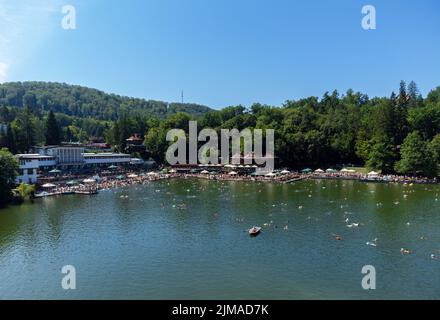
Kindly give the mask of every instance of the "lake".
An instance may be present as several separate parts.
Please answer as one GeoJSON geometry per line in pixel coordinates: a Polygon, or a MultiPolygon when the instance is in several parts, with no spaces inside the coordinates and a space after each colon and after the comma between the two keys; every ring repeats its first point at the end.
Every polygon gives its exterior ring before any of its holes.
{"type": "Polygon", "coordinates": [[[153,182],[147,185],[102,191],[96,196],[75,195],[43,199],[20,206],[13,206],[0,210],[0,298],[61,299],[412,299],[440,299],[440,187],[436,185],[418,185],[410,186],[335,180],[311,180],[288,184],[213,181],[176,179],[153,182]],[[76,290],[63,290],[61,267],[72,264],[76,270],[76,290]],[[360,284],[364,275],[360,272],[366,264],[376,268],[376,290],[364,290],[360,284]],[[254,225],[265,226],[261,234],[252,239],[247,230],[254,225]],[[403,255],[400,248],[409,248],[413,254],[403,255]],[[335,239],[336,234],[342,236],[341,242],[335,239]]]}

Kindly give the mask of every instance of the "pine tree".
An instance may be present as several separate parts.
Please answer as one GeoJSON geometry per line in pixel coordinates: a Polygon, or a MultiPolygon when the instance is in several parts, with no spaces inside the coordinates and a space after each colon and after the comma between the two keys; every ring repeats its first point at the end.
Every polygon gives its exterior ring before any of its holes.
{"type": "Polygon", "coordinates": [[[17,149],[23,152],[28,152],[30,148],[34,145],[35,141],[35,128],[34,119],[31,111],[29,107],[26,107],[24,112],[19,118],[18,123],[19,125],[16,140],[17,138],[17,149]]]}
{"type": "Polygon", "coordinates": [[[402,144],[409,131],[408,126],[407,118],[408,114],[408,97],[406,89],[406,83],[403,81],[401,81],[400,84],[399,94],[397,98],[397,102],[395,108],[395,121],[394,119],[395,127],[394,134],[396,146],[402,144]]]}
{"type": "Polygon", "coordinates": [[[413,81],[411,81],[408,85],[408,89],[407,87],[408,92],[409,106],[411,108],[417,107],[418,105],[422,103],[422,97],[418,89],[417,84],[413,81]]]}
{"type": "Polygon", "coordinates": [[[10,124],[7,126],[6,137],[6,146],[9,150],[10,152],[14,154],[17,153],[17,149],[16,136],[15,131],[11,125],[10,124]]]}
{"type": "Polygon", "coordinates": [[[6,132],[0,125],[0,148],[2,148],[7,147],[6,136],[6,132]]]}
{"type": "Polygon", "coordinates": [[[45,137],[46,141],[46,145],[57,145],[61,143],[61,130],[53,112],[51,110],[46,121],[46,132],[45,137]]]}

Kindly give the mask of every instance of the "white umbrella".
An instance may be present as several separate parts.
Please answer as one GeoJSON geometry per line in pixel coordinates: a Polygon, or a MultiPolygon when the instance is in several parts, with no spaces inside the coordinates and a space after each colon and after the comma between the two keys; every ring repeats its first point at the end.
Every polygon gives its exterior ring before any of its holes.
{"type": "Polygon", "coordinates": [[[237,175],[237,172],[233,171],[232,171],[228,174],[231,175],[237,175]]]}
{"type": "Polygon", "coordinates": [[[168,172],[171,173],[176,173],[176,170],[172,169],[168,172]]]}
{"type": "Polygon", "coordinates": [[[320,169],[318,169],[314,171],[316,172],[314,173],[324,173],[324,170],[320,169]]]}
{"type": "Polygon", "coordinates": [[[264,176],[268,177],[272,177],[276,176],[276,174],[272,172],[268,173],[264,176]]]}
{"type": "Polygon", "coordinates": [[[126,177],[131,178],[136,178],[139,176],[135,174],[130,174],[126,177]]]}
{"type": "Polygon", "coordinates": [[[157,173],[153,172],[149,172],[146,174],[152,176],[153,175],[157,175],[157,173]]]}
{"type": "Polygon", "coordinates": [[[82,183],[94,183],[97,181],[93,179],[86,179],[82,181],[84,182],[82,183]]]}
{"type": "Polygon", "coordinates": [[[49,183],[47,183],[41,186],[44,188],[52,188],[56,187],[56,185],[49,183]]]}
{"type": "Polygon", "coordinates": [[[200,173],[203,174],[209,174],[209,171],[205,170],[204,170],[200,173]]]}
{"type": "Polygon", "coordinates": [[[346,173],[350,171],[351,170],[349,170],[345,168],[344,167],[341,171],[341,172],[346,173]]]}
{"type": "Polygon", "coordinates": [[[376,176],[379,174],[377,172],[373,171],[372,171],[368,173],[368,175],[372,176],[376,176]]]}
{"type": "Polygon", "coordinates": [[[288,174],[291,172],[287,170],[283,170],[282,172],[281,170],[281,174],[288,174]]]}

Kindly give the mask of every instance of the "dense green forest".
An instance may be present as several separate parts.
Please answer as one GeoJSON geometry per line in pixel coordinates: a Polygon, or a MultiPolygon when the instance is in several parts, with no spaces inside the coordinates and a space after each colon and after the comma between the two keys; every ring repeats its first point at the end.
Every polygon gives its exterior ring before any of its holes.
{"type": "MultiPolygon", "coordinates": [[[[420,174],[431,176],[437,175],[440,161],[440,87],[431,91],[426,97],[422,97],[413,81],[407,84],[402,81],[398,89],[388,97],[371,98],[364,94],[350,90],[342,95],[336,91],[324,93],[321,98],[315,97],[287,101],[281,106],[272,106],[256,103],[248,108],[241,106],[230,106],[218,111],[194,105],[166,112],[162,108],[156,109],[144,100],[131,99],[108,95],[89,89],[56,84],[40,84],[40,89],[34,89],[34,98],[29,98],[27,89],[20,93],[21,99],[16,98],[4,87],[21,88],[24,84],[6,84],[0,87],[0,123],[8,124],[1,137],[0,145],[21,153],[34,143],[43,143],[49,139],[68,141],[85,141],[95,138],[103,139],[121,151],[124,147],[125,139],[134,133],[145,135],[145,143],[150,153],[156,160],[161,161],[169,144],[165,141],[166,132],[172,128],[187,129],[189,120],[199,120],[199,130],[208,127],[216,129],[226,128],[275,129],[275,149],[280,165],[293,168],[328,166],[347,164],[364,165],[385,173],[420,174]],[[54,111],[56,124],[49,111],[54,111]],[[51,90],[52,86],[65,89],[51,90]],[[71,101],[59,104],[54,101],[71,101]],[[41,97],[52,96],[46,101],[41,97]],[[56,133],[58,125],[62,133],[56,133]],[[119,104],[114,101],[124,101],[119,104]]],[[[31,83],[26,86],[38,88],[38,83],[31,83]]]]}
{"type": "MultiPolygon", "coordinates": [[[[275,130],[275,152],[281,166],[296,168],[342,165],[346,164],[365,165],[370,168],[380,170],[384,173],[398,173],[416,175],[437,176],[440,159],[440,87],[434,90],[424,99],[419,92],[416,83],[412,82],[407,86],[402,80],[397,94],[393,93],[388,97],[370,99],[367,95],[349,90],[341,96],[337,91],[325,93],[321,99],[311,97],[294,101],[287,101],[282,107],[254,104],[248,109],[241,106],[228,107],[218,111],[209,112],[199,119],[199,128],[208,127],[217,129],[224,128],[254,128],[275,130]]],[[[167,146],[164,138],[168,129],[173,128],[185,129],[190,116],[185,114],[176,114],[150,128],[145,139],[146,144],[155,157],[161,159],[167,146]]],[[[119,131],[121,123],[115,126],[119,131]]]]}
{"type": "MultiPolygon", "coordinates": [[[[55,113],[59,124],[63,127],[65,140],[86,140],[92,137],[101,138],[111,122],[127,115],[142,120],[152,118],[163,119],[172,114],[184,112],[197,116],[212,110],[205,106],[193,104],[169,103],[165,102],[125,97],[113,94],[108,94],[98,90],[79,86],[58,83],[38,82],[15,82],[0,84],[0,123],[12,123],[16,130],[21,126],[26,126],[28,118],[31,117],[35,131],[34,143],[42,143],[44,139],[44,118],[50,110],[55,113]]],[[[19,149],[23,151],[27,144],[23,142],[19,149]]]]}
{"type": "Polygon", "coordinates": [[[164,118],[171,114],[179,112],[185,112],[195,115],[201,115],[211,110],[211,109],[205,106],[194,104],[168,103],[167,102],[125,97],[113,94],[108,94],[98,90],[80,86],[57,83],[45,82],[16,82],[0,84],[0,106],[20,107],[24,107],[28,106],[32,111],[37,112],[51,111],[64,114],[68,116],[82,118],[92,118],[96,120],[116,120],[124,114],[128,113],[139,116],[152,116],[160,118],[164,118]]]}

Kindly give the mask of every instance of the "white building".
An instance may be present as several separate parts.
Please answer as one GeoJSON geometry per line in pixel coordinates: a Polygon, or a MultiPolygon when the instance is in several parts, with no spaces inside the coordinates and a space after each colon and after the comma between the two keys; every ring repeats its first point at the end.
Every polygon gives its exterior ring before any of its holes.
{"type": "Polygon", "coordinates": [[[92,167],[107,167],[113,165],[118,166],[131,164],[131,156],[127,154],[115,153],[84,153],[84,147],[77,145],[63,145],[59,146],[51,146],[35,148],[38,153],[30,154],[22,154],[16,155],[19,161],[19,175],[16,180],[17,183],[37,183],[39,172],[48,172],[54,169],[68,170],[92,167]]]}
{"type": "Polygon", "coordinates": [[[123,165],[130,164],[131,156],[127,154],[115,153],[83,153],[84,161],[84,165],[91,167],[104,167],[114,165],[118,166],[119,165],[123,165]]]}
{"type": "Polygon", "coordinates": [[[27,183],[32,184],[37,182],[37,175],[39,167],[39,163],[38,159],[39,155],[31,154],[29,155],[18,155],[19,165],[19,174],[16,179],[16,184],[23,183],[27,183]]]}
{"type": "Polygon", "coordinates": [[[36,148],[38,154],[45,156],[50,156],[56,158],[56,165],[62,169],[75,168],[81,168],[84,164],[84,156],[83,158],[84,151],[84,147],[80,145],[70,144],[54,146],[48,146],[36,148]]]}

